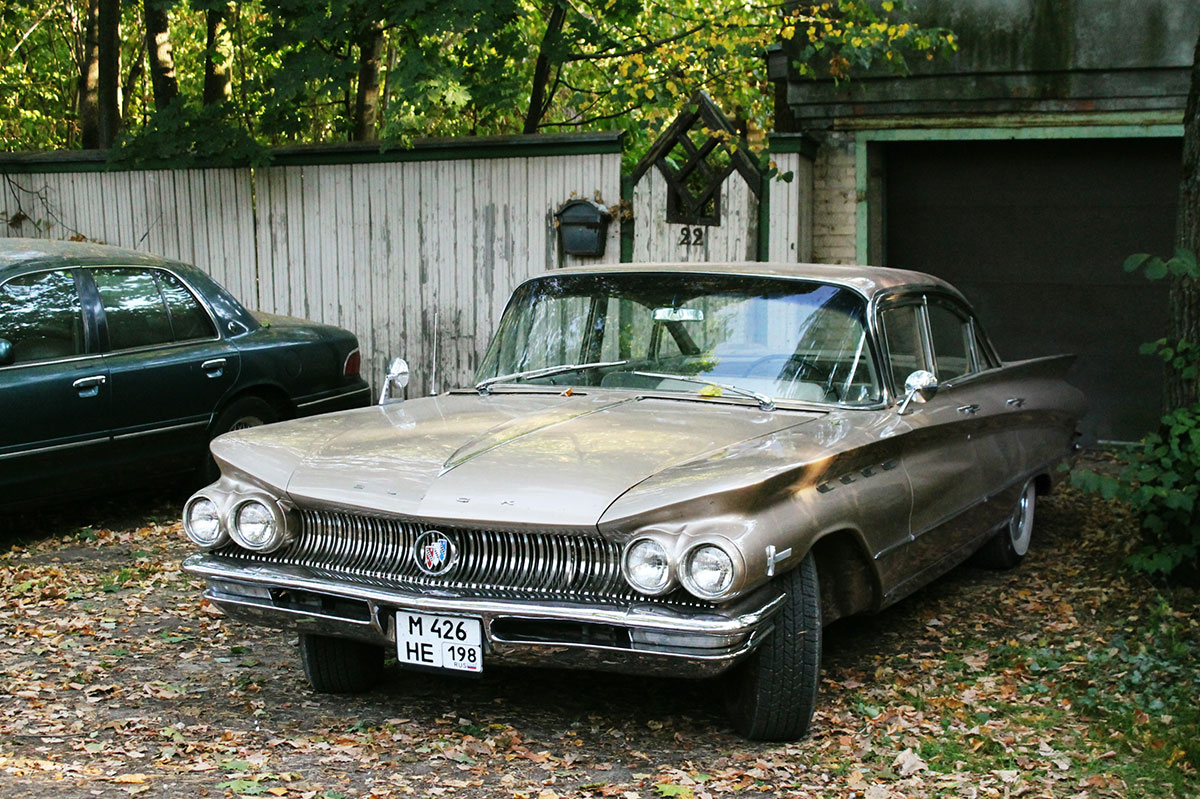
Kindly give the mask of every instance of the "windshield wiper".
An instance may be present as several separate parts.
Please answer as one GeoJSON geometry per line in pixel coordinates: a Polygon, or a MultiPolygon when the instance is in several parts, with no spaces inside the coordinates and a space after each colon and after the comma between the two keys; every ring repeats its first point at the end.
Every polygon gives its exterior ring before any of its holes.
{"type": "Polygon", "coordinates": [[[776,408],[773,398],[767,395],[733,385],[721,383],[702,378],[686,375],[633,371],[635,375],[661,379],[671,379],[711,386],[732,392],[736,394],[756,399],[761,410],[772,411],[776,408]]]}
{"type": "Polygon", "coordinates": [[[617,361],[583,363],[581,364],[565,364],[518,372],[491,377],[478,382],[474,385],[474,389],[481,394],[489,394],[491,386],[497,383],[526,378],[533,378],[550,376],[593,368],[620,366],[627,364],[627,359],[617,361]]]}

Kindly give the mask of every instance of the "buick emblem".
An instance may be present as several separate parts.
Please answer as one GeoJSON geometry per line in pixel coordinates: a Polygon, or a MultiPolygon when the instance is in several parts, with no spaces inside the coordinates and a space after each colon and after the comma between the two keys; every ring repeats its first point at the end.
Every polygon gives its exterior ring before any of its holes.
{"type": "Polygon", "coordinates": [[[414,559],[418,568],[424,573],[431,576],[443,575],[455,565],[457,554],[457,549],[452,539],[440,531],[430,530],[419,535],[414,544],[414,559]]]}

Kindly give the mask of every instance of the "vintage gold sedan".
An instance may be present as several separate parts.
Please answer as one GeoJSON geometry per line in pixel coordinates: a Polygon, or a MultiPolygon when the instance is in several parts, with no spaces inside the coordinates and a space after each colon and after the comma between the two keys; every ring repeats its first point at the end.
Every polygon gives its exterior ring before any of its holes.
{"type": "MultiPolygon", "coordinates": [[[[735,730],[753,739],[784,740],[806,734],[817,699],[823,625],[842,616],[879,611],[970,557],[999,569],[1017,566],[1030,547],[1037,496],[1050,490],[1056,463],[1072,452],[1083,396],[1062,380],[1070,356],[1003,363],[963,297],[943,281],[920,273],[868,267],[750,264],[568,268],[529,280],[514,292],[472,385],[429,397],[229,433],[211,444],[222,477],[186,502],[185,529],[202,551],[187,558],[185,569],[206,579],[206,596],[233,619],[299,631],[303,668],[314,690],[362,691],[378,680],[388,653],[405,667],[477,674],[498,663],[572,667],[719,679],[735,730]]],[[[399,362],[387,381],[403,383],[399,362]]]]}

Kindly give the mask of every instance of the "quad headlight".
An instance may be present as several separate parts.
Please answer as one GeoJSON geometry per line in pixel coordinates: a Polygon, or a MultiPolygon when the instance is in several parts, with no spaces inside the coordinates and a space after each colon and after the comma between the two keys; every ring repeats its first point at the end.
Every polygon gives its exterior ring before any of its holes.
{"type": "Polygon", "coordinates": [[[694,547],[685,556],[680,578],[687,590],[699,598],[712,600],[720,598],[730,590],[736,577],[736,567],[733,557],[723,548],[714,544],[706,543],[694,547]]]}
{"type": "Polygon", "coordinates": [[[283,545],[287,527],[282,514],[276,506],[256,499],[248,499],[237,505],[234,510],[231,534],[235,541],[245,548],[256,551],[272,551],[283,545]]]}
{"type": "Polygon", "coordinates": [[[654,538],[640,538],[633,541],[626,547],[622,563],[625,578],[634,589],[646,595],[659,595],[668,591],[674,583],[670,559],[666,548],[654,538]]]}
{"type": "Polygon", "coordinates": [[[220,546],[229,538],[221,520],[219,510],[214,501],[204,495],[197,495],[189,500],[184,511],[184,527],[186,533],[192,541],[202,548],[210,549],[220,546]]]}
{"type": "Polygon", "coordinates": [[[183,520],[185,530],[190,540],[204,550],[213,550],[225,545],[231,540],[243,548],[259,552],[270,552],[288,545],[295,533],[295,520],[289,518],[291,512],[269,496],[255,491],[246,492],[222,490],[223,486],[218,484],[209,487],[189,499],[184,508],[183,520]]]}

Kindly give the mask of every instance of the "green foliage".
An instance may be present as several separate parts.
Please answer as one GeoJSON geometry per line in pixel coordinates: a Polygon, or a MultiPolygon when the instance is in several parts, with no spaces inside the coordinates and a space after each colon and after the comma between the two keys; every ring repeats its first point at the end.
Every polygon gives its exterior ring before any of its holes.
{"type": "Polygon", "coordinates": [[[1136,570],[1167,575],[1180,571],[1196,573],[1200,548],[1200,438],[1200,405],[1173,410],[1162,417],[1160,428],[1120,455],[1122,466],[1117,475],[1081,470],[1072,473],[1072,482],[1086,492],[1127,504],[1141,521],[1142,545],[1127,560],[1136,570]]]}
{"type": "Polygon", "coordinates": [[[1188,250],[1177,248],[1173,257],[1165,260],[1160,257],[1144,253],[1131,254],[1122,265],[1125,272],[1133,272],[1141,269],[1147,279],[1154,281],[1169,277],[1176,278],[1200,278],[1200,268],[1198,268],[1196,255],[1188,250]]]}
{"type": "MultiPolygon", "coordinates": [[[[843,79],[859,69],[904,71],[906,57],[932,58],[955,47],[954,35],[940,29],[923,29],[904,21],[904,3],[855,0],[785,4],[731,0],[466,0],[255,0],[228,4],[227,24],[233,49],[233,96],[221,113],[201,108],[206,38],[205,11],[225,0],[150,0],[167,12],[181,108],[155,112],[143,41],[143,3],[123,3],[121,55],[125,134],[115,164],[186,163],[229,148],[231,161],[254,156],[246,137],[265,145],[343,140],[352,130],[363,37],[368,30],[383,29],[378,125],[382,138],[403,144],[415,137],[521,133],[531,101],[539,56],[548,65],[542,103],[536,115],[540,131],[623,129],[634,161],[696,91],[705,90],[733,117],[759,151],[773,115],[772,87],[766,73],[766,49],[781,42],[807,75],[843,79]]],[[[0,5],[0,82],[9,101],[0,110],[0,147],[13,150],[78,147],[77,93],[86,11],[85,0],[16,0],[0,5]]]]}
{"type": "MultiPolygon", "coordinates": [[[[1073,472],[1072,482],[1085,491],[1127,504],[1140,519],[1143,544],[1127,560],[1134,569],[1152,574],[1181,575],[1194,579],[1200,574],[1200,408],[1199,404],[1170,410],[1161,418],[1159,428],[1119,455],[1121,467],[1116,475],[1085,471],[1073,472]]],[[[1167,277],[1193,279],[1200,275],[1195,254],[1179,248],[1171,259],[1164,259],[1146,254],[1134,254],[1123,264],[1126,272],[1141,270],[1147,279],[1159,280],[1167,277]]],[[[1167,370],[1187,381],[1197,380],[1200,345],[1189,341],[1170,342],[1163,338],[1142,345],[1140,353],[1162,359],[1167,370]]]]}
{"type": "Polygon", "coordinates": [[[209,166],[264,165],[269,159],[269,150],[246,131],[224,106],[206,106],[190,101],[177,101],[161,111],[153,112],[141,127],[123,133],[117,144],[110,152],[109,163],[116,167],[163,167],[182,168],[201,164],[209,166]]]}

